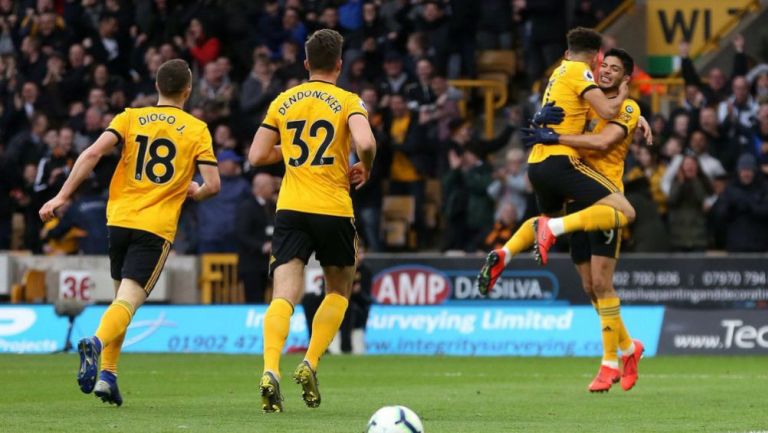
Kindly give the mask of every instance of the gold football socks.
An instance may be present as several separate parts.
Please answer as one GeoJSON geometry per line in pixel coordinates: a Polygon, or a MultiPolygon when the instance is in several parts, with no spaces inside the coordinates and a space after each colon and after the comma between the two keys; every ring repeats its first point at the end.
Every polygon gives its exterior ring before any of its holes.
{"type": "Polygon", "coordinates": [[[103,349],[107,347],[122,334],[124,335],[131,320],[134,313],[134,308],[129,302],[117,299],[113,302],[104,313],[95,334],[100,341],[103,349]]]}
{"type": "Polygon", "coordinates": [[[314,317],[312,325],[312,333],[305,359],[309,362],[311,369],[316,370],[320,357],[324,354],[333,338],[338,332],[346,311],[348,304],[348,300],[343,296],[334,293],[330,293],[325,296],[314,317]]]}
{"type": "Polygon", "coordinates": [[[263,327],[264,347],[263,353],[264,361],[264,372],[272,372],[275,376],[280,377],[280,372],[279,367],[281,354],[289,332],[290,321],[294,308],[292,304],[287,300],[283,298],[275,298],[271,302],[265,314],[263,327]]]}

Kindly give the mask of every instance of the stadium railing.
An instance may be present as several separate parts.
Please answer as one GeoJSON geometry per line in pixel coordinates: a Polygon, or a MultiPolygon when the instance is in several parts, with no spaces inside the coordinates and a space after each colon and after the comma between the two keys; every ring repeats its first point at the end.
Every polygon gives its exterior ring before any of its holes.
{"type": "Polygon", "coordinates": [[[238,254],[204,254],[200,256],[200,273],[201,303],[206,304],[219,304],[244,303],[244,291],[242,286],[238,281],[237,267],[238,261],[238,254]]]}
{"type": "MultiPolygon", "coordinates": [[[[480,89],[483,95],[484,117],[484,133],[487,139],[494,137],[494,112],[506,105],[508,97],[508,91],[506,85],[502,81],[496,80],[449,80],[450,85],[460,90],[465,90],[480,89]]],[[[467,113],[467,102],[466,98],[459,101],[459,108],[463,118],[467,113]]]]}

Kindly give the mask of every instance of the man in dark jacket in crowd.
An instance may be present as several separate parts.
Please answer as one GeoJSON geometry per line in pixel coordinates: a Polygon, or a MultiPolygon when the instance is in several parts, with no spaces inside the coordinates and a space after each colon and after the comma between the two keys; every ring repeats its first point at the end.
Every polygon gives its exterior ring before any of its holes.
{"type": "Polygon", "coordinates": [[[275,205],[273,200],[275,184],[272,177],[265,173],[260,173],[253,178],[251,196],[238,205],[235,222],[235,231],[237,239],[238,263],[238,275],[244,284],[246,304],[265,303],[265,294],[268,278],[268,267],[271,248],[271,240],[274,227],[275,205]]]}
{"type": "Polygon", "coordinates": [[[61,239],[73,228],[78,228],[86,232],[85,236],[79,239],[79,252],[86,255],[106,255],[108,251],[108,240],[106,214],[106,198],[100,194],[97,182],[93,181],[81,187],[76,198],[64,214],[56,227],[46,233],[44,241],[52,239],[61,239]]]}
{"type": "Polygon", "coordinates": [[[241,175],[241,166],[242,158],[231,150],[222,150],[217,156],[221,180],[221,189],[219,194],[211,199],[197,204],[197,213],[199,238],[198,253],[220,253],[237,251],[237,242],[235,230],[235,218],[237,206],[249,196],[249,184],[241,175]]]}
{"type": "Polygon", "coordinates": [[[442,246],[444,250],[453,249],[460,249],[470,252],[479,249],[485,231],[494,224],[494,203],[487,193],[487,189],[492,181],[492,169],[488,163],[478,157],[479,151],[470,146],[461,153],[454,150],[449,151],[449,156],[451,169],[443,178],[443,187],[446,200],[444,206],[444,215],[450,224],[442,246]]]}
{"type": "Polygon", "coordinates": [[[768,250],[768,185],[757,171],[757,165],[755,157],[750,154],[744,154],[739,157],[737,168],[737,177],[726,188],[715,204],[714,211],[719,222],[726,227],[726,250],[730,252],[764,252],[768,250]]]}

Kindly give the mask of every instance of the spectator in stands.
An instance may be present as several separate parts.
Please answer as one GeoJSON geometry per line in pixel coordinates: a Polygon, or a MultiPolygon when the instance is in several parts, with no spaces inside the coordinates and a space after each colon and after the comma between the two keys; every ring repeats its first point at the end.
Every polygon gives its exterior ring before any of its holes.
{"type": "Polygon", "coordinates": [[[449,151],[449,162],[451,169],[443,178],[444,214],[449,226],[441,249],[446,250],[459,249],[468,252],[473,252],[479,250],[485,237],[485,230],[492,226],[494,221],[494,201],[487,195],[487,190],[492,181],[492,170],[489,164],[480,158],[476,149],[469,147],[460,152],[453,150],[449,151]]]}
{"type": "Polygon", "coordinates": [[[378,81],[378,92],[381,97],[380,106],[387,107],[391,105],[389,99],[390,95],[397,94],[403,94],[406,86],[414,82],[404,69],[401,55],[396,52],[392,51],[385,54],[383,67],[385,76],[378,81]]]}
{"type": "Polygon", "coordinates": [[[522,149],[518,148],[513,148],[508,151],[506,155],[506,164],[494,172],[494,180],[488,187],[488,195],[497,202],[499,210],[496,216],[497,220],[501,217],[500,213],[503,206],[510,204],[516,211],[515,220],[521,220],[526,213],[526,209],[528,198],[532,191],[530,184],[527,178],[527,171],[526,156],[522,149]]]}
{"type": "Polygon", "coordinates": [[[670,242],[672,248],[676,251],[684,252],[705,251],[707,244],[706,217],[704,211],[704,202],[712,192],[709,180],[700,170],[698,160],[694,155],[686,155],[675,174],[668,199],[670,242]]]}
{"type": "MultiPolygon", "coordinates": [[[[381,212],[383,192],[383,183],[388,174],[390,159],[386,147],[387,146],[383,115],[378,108],[378,95],[374,87],[368,86],[363,89],[360,95],[368,111],[368,117],[377,145],[377,154],[368,180],[362,188],[350,190],[354,206],[356,223],[365,245],[370,252],[378,252],[382,250],[380,234],[381,228],[381,212]]],[[[357,154],[353,151],[350,156],[352,162],[357,158],[357,154]]]]}
{"type": "Polygon", "coordinates": [[[46,115],[42,113],[35,113],[31,120],[31,129],[26,130],[22,130],[13,137],[8,144],[7,155],[8,159],[12,162],[13,166],[18,167],[30,163],[36,165],[43,156],[47,149],[43,139],[45,132],[48,128],[48,119],[46,115]]]}
{"type": "Polygon", "coordinates": [[[437,140],[442,142],[450,138],[450,126],[451,122],[461,118],[458,102],[462,100],[463,96],[462,92],[450,86],[448,81],[443,75],[435,75],[430,82],[432,92],[436,98],[434,105],[435,109],[431,111],[431,120],[435,122],[437,140]]]}
{"type": "MultiPolygon", "coordinates": [[[[628,177],[624,183],[625,189],[624,193],[630,203],[636,211],[636,219],[624,233],[629,233],[630,238],[626,245],[626,249],[633,252],[658,253],[670,251],[669,237],[659,209],[660,205],[656,197],[651,196],[654,192],[649,181],[653,179],[641,175],[628,177]]],[[[666,210],[666,201],[662,209],[666,210]]],[[[666,200],[665,195],[662,199],[666,200]]]]}
{"type": "MultiPolygon", "coordinates": [[[[728,98],[730,90],[725,75],[721,69],[717,68],[710,69],[707,78],[707,84],[703,83],[693,64],[693,60],[689,57],[690,49],[690,44],[686,41],[679,44],[679,53],[681,60],[681,70],[686,85],[693,85],[697,87],[701,90],[705,97],[707,105],[719,104],[722,101],[728,98]]],[[[737,50],[737,54],[734,59],[733,76],[742,75],[746,74],[746,57],[737,50]]]]}
{"type": "Polygon", "coordinates": [[[384,130],[386,134],[386,152],[391,155],[389,194],[410,196],[414,199],[416,218],[416,227],[419,232],[423,228],[424,178],[423,174],[426,166],[426,159],[431,146],[426,138],[425,129],[421,123],[424,119],[424,115],[408,109],[404,96],[396,93],[389,96],[389,115],[385,122],[384,130]]]}
{"type": "Polygon", "coordinates": [[[284,84],[290,79],[294,79],[301,80],[307,78],[307,71],[303,64],[302,57],[299,46],[296,42],[290,40],[283,42],[281,51],[282,57],[279,68],[275,72],[275,76],[280,82],[284,84]]]}
{"type": "MultiPolygon", "coordinates": [[[[699,171],[705,175],[710,182],[726,173],[721,163],[707,152],[707,139],[705,134],[700,131],[694,131],[691,135],[689,144],[690,150],[689,154],[697,159],[699,171]]],[[[685,157],[681,154],[673,156],[662,179],[662,191],[669,195],[674,180],[677,175],[685,157]]]]}
{"type": "Polygon", "coordinates": [[[730,182],[715,204],[713,210],[718,224],[726,228],[726,250],[730,252],[763,252],[768,251],[768,184],[758,170],[756,158],[751,154],[744,154],[739,157],[737,167],[737,177],[730,182]]]}
{"type": "Polygon", "coordinates": [[[565,9],[561,0],[513,0],[513,12],[522,22],[523,44],[527,77],[531,83],[537,80],[543,75],[547,68],[563,56],[566,48],[565,37],[567,30],[565,9]]]}
{"type": "Polygon", "coordinates": [[[436,97],[432,88],[431,83],[433,76],[434,68],[432,64],[428,59],[424,58],[419,60],[416,65],[416,81],[407,84],[404,89],[404,92],[408,101],[409,108],[413,110],[417,110],[424,106],[430,111],[434,111],[434,105],[436,97]]]}
{"type": "Polygon", "coordinates": [[[208,121],[217,120],[226,117],[230,114],[230,104],[234,95],[236,90],[232,83],[228,81],[220,64],[216,62],[208,62],[205,67],[203,77],[193,89],[189,104],[196,107],[201,107],[205,110],[208,121]]]}
{"type": "Polygon", "coordinates": [[[756,116],[758,107],[756,102],[749,92],[749,85],[746,79],[742,76],[738,76],[733,79],[732,85],[733,91],[733,95],[720,103],[718,110],[718,117],[724,128],[728,137],[734,144],[739,146],[740,153],[751,152],[750,146],[752,134],[751,129],[756,116]]]}
{"type": "MultiPolygon", "coordinates": [[[[422,12],[420,16],[415,20],[414,27],[416,31],[422,32],[425,36],[430,47],[428,53],[433,58],[435,68],[441,71],[448,71],[448,59],[449,55],[453,50],[450,45],[453,40],[451,33],[451,28],[446,17],[443,4],[437,1],[431,0],[423,3],[422,12]]],[[[463,35],[467,37],[470,35],[463,35]]]]}
{"type": "Polygon", "coordinates": [[[253,123],[258,124],[263,117],[269,105],[276,96],[281,92],[282,84],[274,75],[274,66],[268,57],[259,55],[254,57],[254,63],[251,71],[241,86],[240,99],[240,108],[243,114],[253,123]]]}
{"type": "Polygon", "coordinates": [[[106,199],[101,195],[97,184],[85,182],[77,193],[74,200],[63,214],[57,225],[45,233],[42,241],[47,242],[54,239],[59,241],[74,233],[77,238],[77,251],[86,255],[105,255],[108,251],[108,240],[106,214],[106,199]]]}
{"type": "Polygon", "coordinates": [[[273,199],[274,191],[274,183],[272,177],[264,172],[253,177],[251,192],[251,197],[245,198],[237,207],[235,221],[235,233],[237,241],[238,263],[238,275],[244,286],[246,303],[253,304],[260,304],[265,303],[265,297],[268,281],[268,271],[271,248],[271,241],[274,228],[275,203],[273,199]]]}
{"type": "MultiPolygon", "coordinates": [[[[665,216],[667,212],[667,197],[662,188],[662,181],[667,168],[665,164],[659,161],[658,154],[650,148],[646,146],[637,146],[636,157],[638,165],[631,169],[625,176],[627,182],[632,182],[642,178],[647,179],[647,184],[644,188],[648,190],[648,194],[656,206],[657,211],[659,215],[665,216]]],[[[644,195],[644,191],[639,190],[643,188],[638,188],[639,193],[644,195]]]]}
{"type": "Polygon", "coordinates": [[[11,166],[10,162],[5,155],[4,145],[0,141],[0,251],[11,249],[11,237],[13,206],[13,196],[19,182],[16,168],[11,166]]]}
{"type": "Polygon", "coordinates": [[[22,41],[20,49],[22,56],[19,65],[19,72],[28,80],[37,84],[41,84],[46,74],[46,57],[41,53],[39,40],[32,36],[26,36],[22,41]]]}
{"type": "Polygon", "coordinates": [[[35,181],[34,190],[41,202],[46,202],[56,194],[62,187],[78,155],[72,150],[72,141],[61,141],[57,130],[52,129],[47,131],[44,137],[44,141],[48,147],[48,151],[45,157],[40,160],[37,170],[37,176],[35,181]]]}
{"type": "Polygon", "coordinates": [[[120,30],[118,20],[114,15],[108,14],[103,14],[99,20],[97,35],[93,38],[87,38],[84,42],[95,62],[106,64],[111,74],[118,75],[123,75],[127,73],[128,69],[128,54],[129,48],[123,44],[118,34],[120,30]]]}
{"type": "Polygon", "coordinates": [[[506,203],[500,203],[498,206],[496,220],[493,226],[485,236],[482,244],[481,249],[486,250],[501,249],[515,232],[517,228],[519,219],[518,217],[519,213],[511,202],[506,203]]]}
{"type": "Polygon", "coordinates": [[[88,74],[88,66],[86,63],[86,52],[82,45],[78,44],[73,44],[68,51],[68,67],[63,76],[62,83],[62,93],[66,104],[78,100],[82,100],[85,96],[87,87],[86,78],[88,74]]]}
{"type": "Polygon", "coordinates": [[[362,25],[357,29],[349,34],[345,39],[349,47],[356,51],[362,50],[364,43],[377,49],[383,46],[387,41],[387,30],[383,22],[380,18],[378,12],[378,6],[373,2],[365,2],[362,7],[362,25]]]}
{"type": "Polygon", "coordinates": [[[489,0],[480,8],[474,8],[479,14],[477,25],[478,31],[477,36],[478,48],[482,50],[510,50],[513,46],[512,23],[512,2],[505,0],[489,0]]]}
{"type": "Polygon", "coordinates": [[[738,146],[733,145],[726,136],[717,118],[717,113],[715,108],[711,107],[703,107],[699,113],[699,129],[706,135],[709,145],[709,150],[722,164],[725,170],[731,172],[735,167],[736,160],[738,155],[738,146]]]}
{"type": "Polygon", "coordinates": [[[754,134],[753,139],[754,151],[757,156],[757,162],[760,170],[764,175],[768,175],[768,104],[762,104],[758,112],[757,121],[754,127],[754,134]]]}
{"type": "Polygon", "coordinates": [[[214,253],[237,252],[237,237],[235,221],[237,205],[250,195],[248,182],[241,175],[241,168],[242,158],[233,151],[229,150],[223,150],[218,153],[217,157],[221,181],[221,191],[213,198],[197,204],[198,238],[198,253],[214,253]]]}
{"type": "Polygon", "coordinates": [[[190,22],[183,40],[178,35],[175,39],[176,46],[181,50],[186,49],[194,62],[194,66],[201,69],[204,68],[218,58],[221,51],[221,45],[219,39],[214,36],[210,36],[206,34],[206,27],[201,19],[197,18],[193,18],[190,22]]]}

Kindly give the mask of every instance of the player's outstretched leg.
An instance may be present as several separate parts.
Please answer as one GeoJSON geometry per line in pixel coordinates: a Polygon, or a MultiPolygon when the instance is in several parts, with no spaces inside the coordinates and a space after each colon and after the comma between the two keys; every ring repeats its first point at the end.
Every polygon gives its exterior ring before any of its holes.
{"type": "Polygon", "coordinates": [[[480,271],[477,278],[478,290],[482,295],[486,295],[495,286],[496,282],[503,272],[506,265],[510,262],[512,257],[529,248],[533,245],[535,236],[534,225],[536,218],[532,218],[525,221],[504,246],[500,249],[494,250],[489,253],[483,266],[480,271]]]}
{"type": "Polygon", "coordinates": [[[623,390],[628,391],[633,388],[637,381],[638,377],[638,365],[644,351],[644,344],[638,340],[633,340],[633,344],[632,350],[625,354],[622,354],[622,361],[623,369],[621,379],[621,385],[623,390]]]}
{"type": "Polygon", "coordinates": [[[262,403],[262,410],[264,413],[283,412],[283,398],[281,392],[278,378],[271,372],[267,371],[262,376],[260,384],[260,391],[262,403]]]}
{"type": "MultiPolygon", "coordinates": [[[[585,231],[610,230],[626,226],[631,221],[624,213],[611,206],[603,204],[595,204],[580,211],[558,218],[539,217],[535,222],[536,237],[534,245],[534,255],[538,263],[542,265],[547,263],[549,249],[554,245],[557,237],[563,234],[578,231],[585,231]]],[[[630,218],[634,219],[634,213],[630,218]]]]}
{"type": "Polygon", "coordinates": [[[87,394],[92,392],[94,388],[98,371],[98,364],[100,352],[102,347],[101,343],[97,337],[90,337],[79,340],[77,347],[80,358],[80,364],[77,377],[78,384],[82,392],[87,394]]]}
{"type": "Polygon", "coordinates": [[[118,407],[122,405],[123,401],[117,382],[117,376],[110,371],[102,370],[99,375],[99,379],[96,383],[94,390],[94,394],[104,402],[117,405],[118,407]]]}
{"type": "Polygon", "coordinates": [[[302,398],[307,406],[311,408],[318,408],[321,402],[321,397],[319,389],[319,382],[318,382],[315,370],[311,367],[308,361],[304,360],[297,367],[293,375],[295,382],[301,385],[302,389],[302,398]]]}

